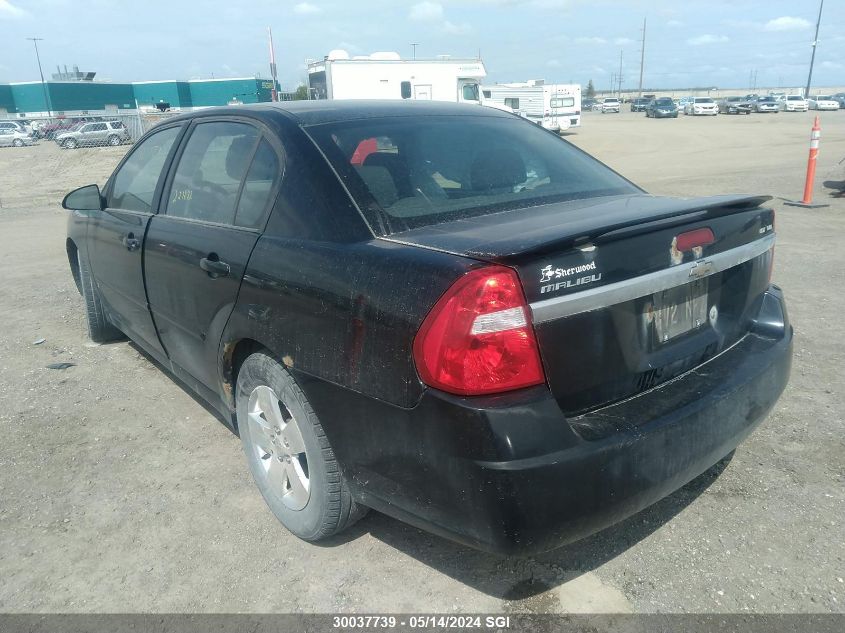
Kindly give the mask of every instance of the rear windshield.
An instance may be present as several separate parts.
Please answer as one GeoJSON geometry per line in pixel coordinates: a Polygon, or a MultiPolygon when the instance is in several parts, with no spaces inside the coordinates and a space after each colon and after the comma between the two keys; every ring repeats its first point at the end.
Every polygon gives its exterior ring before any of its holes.
{"type": "Polygon", "coordinates": [[[535,125],[515,117],[463,116],[427,116],[386,118],[314,125],[305,129],[320,147],[344,182],[376,234],[386,235],[417,227],[507,210],[541,205],[560,201],[637,193],[639,189],[605,166],[565,141],[535,125]]]}

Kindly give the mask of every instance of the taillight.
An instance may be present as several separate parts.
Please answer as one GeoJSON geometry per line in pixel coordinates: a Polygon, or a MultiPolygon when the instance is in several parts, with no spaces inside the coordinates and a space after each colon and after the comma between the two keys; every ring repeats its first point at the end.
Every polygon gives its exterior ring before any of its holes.
{"type": "Polygon", "coordinates": [[[429,386],[458,395],[480,395],[507,391],[544,383],[545,378],[533,329],[529,321],[527,304],[515,271],[505,267],[491,266],[469,272],[452,285],[437,302],[425,319],[414,341],[413,349],[416,366],[422,380],[429,386]]]}

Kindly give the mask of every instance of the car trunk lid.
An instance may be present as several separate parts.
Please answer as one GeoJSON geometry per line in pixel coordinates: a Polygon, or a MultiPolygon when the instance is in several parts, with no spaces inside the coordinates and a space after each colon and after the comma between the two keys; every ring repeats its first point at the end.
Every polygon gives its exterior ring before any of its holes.
{"type": "Polygon", "coordinates": [[[774,212],[763,207],[767,196],[725,196],[685,199],[636,195],[552,204],[459,220],[394,234],[389,239],[513,267],[519,275],[530,308],[548,382],[563,411],[573,416],[648,390],[698,366],[736,343],[748,332],[768,284],[774,237],[774,212]]]}

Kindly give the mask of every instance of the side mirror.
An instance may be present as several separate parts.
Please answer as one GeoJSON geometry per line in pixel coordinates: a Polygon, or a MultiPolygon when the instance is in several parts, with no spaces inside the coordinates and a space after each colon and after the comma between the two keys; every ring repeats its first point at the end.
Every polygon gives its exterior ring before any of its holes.
{"type": "Polygon", "coordinates": [[[92,184],[74,190],[67,194],[62,202],[62,208],[69,210],[77,210],[81,211],[90,210],[103,210],[103,204],[102,197],[98,185],[92,184]]]}

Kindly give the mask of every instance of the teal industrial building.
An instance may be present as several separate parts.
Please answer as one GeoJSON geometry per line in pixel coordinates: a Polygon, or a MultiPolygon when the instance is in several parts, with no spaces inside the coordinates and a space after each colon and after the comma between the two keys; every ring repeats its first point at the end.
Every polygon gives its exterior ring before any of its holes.
{"type": "Polygon", "coordinates": [[[50,116],[78,116],[108,113],[113,114],[128,110],[162,108],[166,105],[173,110],[184,110],[237,103],[269,102],[272,98],[273,81],[250,77],[180,81],[155,81],[124,83],[117,83],[86,81],[58,81],[0,84],[0,118],[34,118],[50,116]]]}

